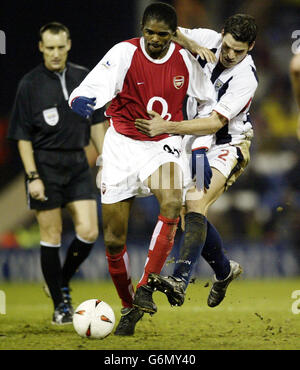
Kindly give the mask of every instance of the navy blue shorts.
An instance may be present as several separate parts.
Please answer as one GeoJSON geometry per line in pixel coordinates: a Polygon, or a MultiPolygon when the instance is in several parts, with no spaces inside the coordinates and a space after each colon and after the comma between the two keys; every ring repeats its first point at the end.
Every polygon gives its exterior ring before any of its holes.
{"type": "Polygon", "coordinates": [[[83,200],[96,199],[96,190],[93,184],[92,175],[84,150],[70,151],[35,150],[34,153],[37,169],[45,187],[45,195],[48,199],[44,202],[33,199],[29,194],[27,181],[26,184],[26,190],[29,209],[46,210],[57,208],[63,208],[67,204],[74,201],[83,200]]]}

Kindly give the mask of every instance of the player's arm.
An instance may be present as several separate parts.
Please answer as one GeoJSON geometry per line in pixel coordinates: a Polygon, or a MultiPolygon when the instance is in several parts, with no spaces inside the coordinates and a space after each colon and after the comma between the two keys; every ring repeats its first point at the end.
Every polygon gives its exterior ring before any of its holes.
{"type": "Polygon", "coordinates": [[[74,112],[84,117],[90,117],[94,110],[102,107],[113,99],[122,89],[124,80],[136,48],[128,42],[121,42],[113,47],[88,74],[78,87],[75,88],[70,95],[69,100],[69,105],[74,112]]]}
{"type": "MultiPolygon", "coordinates": [[[[300,110],[300,54],[298,54],[292,57],[290,64],[290,76],[294,94],[299,110],[300,110]]],[[[296,133],[299,140],[300,140],[300,114],[299,112],[298,118],[297,129],[296,133]]]]}
{"type": "Polygon", "coordinates": [[[214,111],[207,117],[203,117],[190,120],[186,120],[177,122],[171,121],[166,121],[157,113],[153,111],[147,113],[153,118],[151,120],[141,119],[136,119],[135,124],[136,128],[141,132],[151,137],[165,133],[179,135],[208,135],[213,134],[220,130],[223,126],[227,124],[228,122],[227,118],[218,113],[214,111]]]}
{"type": "Polygon", "coordinates": [[[34,199],[42,201],[46,201],[45,194],[45,188],[43,182],[40,177],[37,169],[34,157],[32,143],[31,141],[23,140],[18,140],[18,148],[23,165],[29,181],[28,188],[30,194],[34,199]]]}
{"type": "Polygon", "coordinates": [[[173,36],[173,41],[177,42],[180,45],[191,52],[191,53],[199,55],[201,59],[203,59],[210,63],[215,63],[216,61],[216,57],[214,53],[209,49],[198,44],[197,42],[186,36],[177,28],[175,36],[173,36]]]}

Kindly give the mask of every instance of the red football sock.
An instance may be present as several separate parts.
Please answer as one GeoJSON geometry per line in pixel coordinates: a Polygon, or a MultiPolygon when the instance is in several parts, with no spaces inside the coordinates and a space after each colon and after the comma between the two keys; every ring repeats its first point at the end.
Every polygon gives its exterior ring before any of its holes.
{"type": "Polygon", "coordinates": [[[106,251],[106,255],[108,263],[109,272],[117,291],[120,298],[122,302],[123,307],[132,307],[133,296],[134,294],[134,289],[131,280],[129,264],[129,257],[127,253],[127,249],[125,245],[123,250],[119,254],[111,255],[106,251]]]}
{"type": "Polygon", "coordinates": [[[161,215],[158,216],[158,221],[154,230],[150,244],[148,254],[144,268],[144,272],[142,277],[137,286],[137,288],[143,285],[147,284],[148,278],[149,273],[160,273],[163,267],[166,260],[172,249],[179,219],[179,217],[175,219],[169,219],[161,215]]]}

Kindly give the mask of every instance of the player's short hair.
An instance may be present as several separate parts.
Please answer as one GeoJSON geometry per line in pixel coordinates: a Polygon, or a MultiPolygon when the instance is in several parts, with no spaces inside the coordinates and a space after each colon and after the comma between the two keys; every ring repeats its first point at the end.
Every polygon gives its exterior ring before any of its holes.
{"type": "Polygon", "coordinates": [[[176,11],[174,7],[166,3],[158,2],[154,3],[153,3],[146,7],[142,19],[142,26],[144,26],[149,19],[154,19],[158,21],[161,21],[167,24],[173,32],[176,32],[177,26],[177,16],[176,11]]]}
{"type": "Polygon", "coordinates": [[[41,27],[39,31],[39,40],[42,41],[42,36],[44,32],[49,31],[53,34],[57,34],[60,32],[66,32],[68,40],[69,38],[70,40],[70,32],[68,28],[63,24],[58,22],[49,22],[41,27]]]}
{"type": "Polygon", "coordinates": [[[255,41],[257,33],[257,26],[254,17],[246,14],[236,14],[226,19],[224,27],[224,35],[230,33],[236,41],[246,42],[250,45],[255,41]]]}

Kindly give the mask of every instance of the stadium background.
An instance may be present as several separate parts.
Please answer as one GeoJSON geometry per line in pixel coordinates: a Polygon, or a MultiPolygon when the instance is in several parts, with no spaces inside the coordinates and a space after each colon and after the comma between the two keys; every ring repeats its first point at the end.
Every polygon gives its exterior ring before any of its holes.
{"type": "MultiPolygon", "coordinates": [[[[300,275],[300,181],[299,160],[300,146],[295,134],[296,130],[297,107],[293,97],[289,77],[289,62],[292,56],[292,44],[298,41],[292,38],[293,31],[300,29],[299,18],[300,0],[235,1],[207,0],[176,0],[167,2],[176,7],[180,25],[187,27],[206,27],[221,31],[223,20],[234,13],[245,12],[254,15],[260,29],[253,53],[260,82],[251,110],[251,115],[255,131],[255,136],[251,150],[252,161],[246,172],[232,188],[218,200],[211,209],[210,218],[224,237],[224,245],[230,257],[239,261],[244,267],[244,277],[279,277],[300,275]]],[[[29,1],[1,2],[0,28],[6,35],[6,54],[0,54],[1,87],[0,92],[0,280],[19,280],[38,281],[42,279],[39,260],[39,233],[32,213],[26,207],[22,167],[15,144],[6,141],[6,133],[17,85],[22,76],[42,60],[37,47],[37,36],[39,28],[46,22],[54,20],[62,22],[70,28],[73,45],[68,60],[92,68],[110,47],[120,41],[140,35],[139,21],[143,10],[151,1],[145,0],[87,0],[83,2],[63,1],[39,2],[29,1]]],[[[156,220],[158,209],[156,200],[152,197],[135,202],[130,222],[128,248],[130,252],[133,276],[138,278],[142,271],[149,242],[156,220]]],[[[101,234],[90,256],[76,276],[87,280],[108,277],[102,235],[101,234]]],[[[73,237],[73,227],[68,215],[64,214],[63,254],[68,241],[73,237]]],[[[201,259],[194,274],[207,277],[211,272],[201,259]]],[[[177,254],[179,233],[172,254],[177,254]]],[[[101,224],[101,207],[99,201],[99,215],[101,224]]],[[[91,151],[91,163],[95,160],[91,151]]],[[[171,263],[165,269],[170,269],[171,263]]]]}

